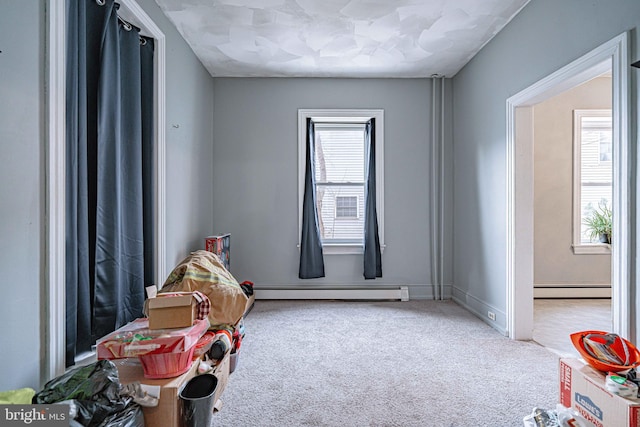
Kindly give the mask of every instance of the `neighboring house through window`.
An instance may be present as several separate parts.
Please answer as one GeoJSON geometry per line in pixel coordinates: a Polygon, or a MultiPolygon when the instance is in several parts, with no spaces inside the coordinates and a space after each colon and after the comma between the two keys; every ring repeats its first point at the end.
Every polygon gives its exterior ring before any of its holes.
{"type": "Polygon", "coordinates": [[[301,213],[304,188],[304,179],[306,144],[306,119],[311,118],[315,125],[315,151],[314,156],[316,200],[320,235],[325,253],[361,253],[364,239],[364,225],[366,165],[365,125],[371,118],[375,118],[376,134],[376,200],[381,247],[383,244],[383,110],[299,110],[299,208],[301,213]]]}
{"type": "Polygon", "coordinates": [[[596,239],[592,240],[584,223],[586,219],[593,210],[603,206],[612,207],[612,147],[613,147],[611,110],[574,110],[574,206],[573,247],[576,254],[610,253],[609,249],[605,246],[600,244],[596,239]]]}

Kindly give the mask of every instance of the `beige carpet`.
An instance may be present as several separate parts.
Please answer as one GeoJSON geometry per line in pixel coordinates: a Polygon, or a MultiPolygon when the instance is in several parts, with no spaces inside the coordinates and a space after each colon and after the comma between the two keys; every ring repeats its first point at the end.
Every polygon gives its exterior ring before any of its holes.
{"type": "Polygon", "coordinates": [[[530,413],[534,407],[555,408],[558,392],[558,356],[535,343],[508,340],[452,301],[371,302],[310,301],[258,301],[245,321],[246,336],[241,348],[239,362],[222,397],[224,407],[214,417],[212,425],[229,427],[284,426],[486,426],[493,427],[522,426],[522,418],[530,413]]]}

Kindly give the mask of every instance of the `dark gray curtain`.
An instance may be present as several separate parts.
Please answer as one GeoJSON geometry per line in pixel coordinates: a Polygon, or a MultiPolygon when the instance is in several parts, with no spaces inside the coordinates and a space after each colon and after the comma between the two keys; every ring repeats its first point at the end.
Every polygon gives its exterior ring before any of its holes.
{"type": "MultiPolygon", "coordinates": [[[[116,4],[111,0],[98,3],[94,0],[68,0],[67,98],[66,297],[66,364],[72,366],[76,354],[90,350],[95,340],[141,315],[144,298],[145,274],[145,239],[143,227],[144,195],[149,189],[151,173],[144,179],[143,159],[154,156],[143,152],[154,138],[148,135],[153,124],[143,123],[143,114],[148,121],[154,98],[147,93],[143,102],[143,82],[153,77],[153,61],[144,60],[138,30],[119,21],[116,4]],[[143,134],[152,139],[143,144],[143,134]]],[[[153,43],[145,43],[143,49],[153,48],[153,43]]]]}
{"type": "Polygon", "coordinates": [[[376,207],[376,179],[375,172],[376,168],[375,137],[375,119],[371,119],[365,126],[365,152],[366,160],[365,205],[364,254],[364,279],[374,279],[378,277],[382,277],[382,267],[376,207]]]}
{"type": "Polygon", "coordinates": [[[91,350],[91,300],[90,291],[93,279],[90,273],[90,266],[93,255],[89,250],[90,244],[88,198],[88,181],[78,177],[87,177],[89,164],[88,149],[95,141],[88,141],[88,136],[91,132],[88,116],[94,117],[96,106],[88,101],[87,93],[97,92],[97,88],[87,85],[87,74],[96,72],[96,61],[88,61],[87,52],[100,47],[100,38],[98,33],[86,32],[86,22],[96,17],[87,15],[96,11],[85,1],[67,1],[66,118],[66,202],[65,224],[66,232],[65,250],[66,334],[66,356],[67,366],[72,364],[76,353],[91,350]]]}
{"type": "Polygon", "coordinates": [[[142,168],[143,190],[143,224],[144,246],[144,282],[146,286],[154,283],[154,272],[155,266],[154,255],[155,241],[154,237],[155,223],[154,217],[155,207],[154,187],[155,163],[154,102],[154,40],[143,36],[140,48],[141,60],[142,142],[142,168]]]}
{"type": "Polygon", "coordinates": [[[315,130],[313,121],[308,117],[307,123],[306,159],[305,176],[305,185],[303,202],[302,225],[300,252],[299,279],[306,279],[325,277],[322,244],[318,223],[319,224],[316,206],[315,175],[314,155],[315,151],[315,130]]]}

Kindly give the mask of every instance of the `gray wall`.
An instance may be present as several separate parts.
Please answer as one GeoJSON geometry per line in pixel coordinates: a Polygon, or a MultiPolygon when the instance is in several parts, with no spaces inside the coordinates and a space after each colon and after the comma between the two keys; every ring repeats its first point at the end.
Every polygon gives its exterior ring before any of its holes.
{"type": "MultiPolygon", "coordinates": [[[[44,282],[45,209],[46,201],[45,186],[46,127],[44,86],[45,80],[45,0],[11,0],[0,2],[0,105],[0,157],[4,161],[0,173],[0,242],[0,269],[4,277],[2,288],[4,295],[0,300],[0,341],[4,347],[0,354],[0,391],[24,387],[39,388],[44,350],[42,346],[45,317],[44,282]]],[[[175,29],[164,16],[153,0],[137,1],[165,33],[167,48],[167,269],[171,269],[190,251],[202,246],[201,239],[212,227],[212,148],[213,80],[175,29]]]]}
{"type": "MultiPolygon", "coordinates": [[[[383,254],[383,278],[366,284],[430,284],[429,214],[431,81],[427,79],[388,80],[382,79],[277,79],[215,78],[213,184],[214,201],[213,216],[214,232],[231,232],[231,271],[238,280],[251,280],[257,284],[305,286],[320,284],[364,284],[362,255],[325,255],[326,278],[303,281],[298,279],[299,252],[296,246],[298,242],[298,197],[297,112],[298,108],[383,108],[385,116],[385,242],[387,246],[383,254]]],[[[424,295],[424,287],[411,289],[412,297],[424,295]]]]}
{"type": "Polygon", "coordinates": [[[3,276],[0,303],[0,340],[2,347],[0,354],[0,391],[29,386],[34,388],[39,384],[41,348],[40,334],[42,313],[39,309],[43,296],[41,286],[44,269],[44,171],[44,158],[45,130],[43,125],[44,105],[44,2],[40,0],[13,0],[0,3],[0,110],[0,156],[3,164],[0,171],[0,270],[3,276]]]}
{"type": "Polygon", "coordinates": [[[211,185],[213,174],[211,163],[213,148],[211,142],[213,138],[213,80],[181,36],[162,12],[154,0],[138,0],[138,2],[164,33],[166,38],[166,184],[166,276],[191,251],[204,248],[204,238],[213,225],[212,212],[213,191],[211,185]]]}
{"type": "MultiPolygon", "coordinates": [[[[506,290],[506,99],[522,90],[625,31],[635,29],[631,36],[631,58],[637,60],[640,55],[638,49],[638,18],[640,14],[640,3],[636,0],[589,1],[573,0],[532,0],[496,37],[453,78],[454,98],[454,160],[455,168],[454,191],[454,279],[456,295],[479,313],[485,313],[488,307],[498,310],[498,325],[505,330],[506,290]]],[[[631,94],[631,104],[636,107],[638,99],[636,89],[631,94]]],[[[637,141],[634,133],[630,141],[637,141]]]]}
{"type": "Polygon", "coordinates": [[[534,284],[609,284],[611,279],[611,254],[590,255],[586,254],[574,254],[572,249],[573,199],[573,109],[611,109],[612,82],[610,77],[601,77],[592,80],[536,105],[534,111],[534,284]]]}

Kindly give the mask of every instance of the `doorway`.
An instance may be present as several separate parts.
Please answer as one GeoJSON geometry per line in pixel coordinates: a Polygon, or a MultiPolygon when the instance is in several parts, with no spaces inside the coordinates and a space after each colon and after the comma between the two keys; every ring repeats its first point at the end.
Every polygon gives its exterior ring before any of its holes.
{"type": "MultiPolygon", "coordinates": [[[[46,279],[46,326],[44,342],[44,366],[40,374],[42,383],[65,372],[65,289],[59,283],[64,283],[65,259],[65,143],[65,97],[65,80],[66,10],[65,2],[49,0],[47,4],[48,13],[47,78],[48,93],[47,100],[47,125],[48,129],[47,162],[47,224],[47,269],[45,273],[46,279]]],[[[156,284],[159,278],[166,276],[165,244],[166,238],[165,194],[166,190],[166,134],[165,100],[166,86],[166,43],[164,33],[138,4],[135,0],[119,0],[120,11],[129,22],[135,22],[145,34],[155,39],[154,78],[154,120],[155,150],[154,227],[155,246],[154,256],[156,284]]]]}
{"type": "Polygon", "coordinates": [[[629,192],[627,159],[628,155],[628,104],[627,91],[628,73],[627,34],[624,33],[508,99],[507,104],[507,217],[507,324],[509,336],[514,339],[529,340],[533,339],[534,311],[534,279],[533,246],[534,242],[533,193],[533,106],[558,94],[592,79],[611,69],[613,95],[612,100],[613,142],[613,234],[611,252],[611,292],[613,312],[613,331],[628,338],[630,332],[629,309],[630,300],[629,277],[629,192]]]}
{"type": "Polygon", "coordinates": [[[598,219],[592,223],[595,227],[604,226],[609,216],[612,194],[612,163],[611,159],[612,131],[611,109],[612,95],[611,70],[603,74],[541,102],[533,106],[534,236],[534,318],[533,339],[538,343],[557,352],[577,356],[569,337],[574,332],[588,330],[611,331],[611,256],[610,245],[599,242],[599,235],[585,224],[589,218],[598,219]]]}

